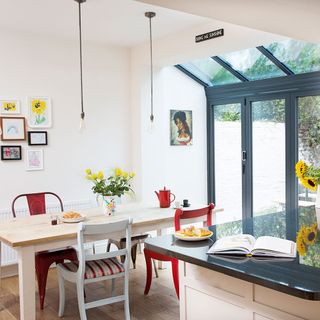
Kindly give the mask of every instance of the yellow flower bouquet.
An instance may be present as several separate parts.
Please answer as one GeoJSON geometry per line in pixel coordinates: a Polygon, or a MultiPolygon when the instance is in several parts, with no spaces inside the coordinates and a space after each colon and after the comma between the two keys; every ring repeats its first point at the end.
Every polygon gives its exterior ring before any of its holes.
{"type": "Polygon", "coordinates": [[[116,196],[120,197],[126,193],[133,192],[130,183],[133,178],[135,174],[133,172],[129,173],[125,171],[123,171],[119,168],[115,168],[114,173],[106,178],[104,176],[103,172],[99,171],[96,173],[92,172],[90,168],[86,170],[86,178],[94,183],[94,185],[92,188],[93,192],[104,197],[107,196],[116,196]]]}
{"type": "Polygon", "coordinates": [[[317,191],[317,188],[320,182],[320,168],[317,168],[312,165],[308,165],[303,161],[301,160],[297,162],[296,167],[296,174],[300,181],[304,187],[313,191],[317,191]]]}
{"type": "Polygon", "coordinates": [[[310,226],[308,226],[302,225],[298,233],[297,234],[296,240],[297,246],[297,250],[300,256],[305,256],[307,252],[308,247],[314,245],[316,241],[317,237],[317,223],[315,223],[310,226]]]}

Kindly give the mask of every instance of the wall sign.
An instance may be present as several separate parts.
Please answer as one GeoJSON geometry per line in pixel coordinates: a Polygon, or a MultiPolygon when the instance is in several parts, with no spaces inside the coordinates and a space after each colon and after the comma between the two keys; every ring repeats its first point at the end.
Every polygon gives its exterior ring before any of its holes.
{"type": "Polygon", "coordinates": [[[210,32],[204,34],[198,35],[195,37],[195,41],[196,43],[219,37],[224,36],[224,29],[220,29],[210,32]]]}

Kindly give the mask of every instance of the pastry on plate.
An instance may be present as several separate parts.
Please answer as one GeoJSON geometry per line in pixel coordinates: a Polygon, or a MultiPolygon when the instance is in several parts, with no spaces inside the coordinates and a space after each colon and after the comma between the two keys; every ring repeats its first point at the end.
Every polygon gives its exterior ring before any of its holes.
{"type": "Polygon", "coordinates": [[[63,214],[63,218],[66,219],[75,219],[83,217],[79,214],[79,213],[71,211],[70,212],[66,212],[63,214]]]}

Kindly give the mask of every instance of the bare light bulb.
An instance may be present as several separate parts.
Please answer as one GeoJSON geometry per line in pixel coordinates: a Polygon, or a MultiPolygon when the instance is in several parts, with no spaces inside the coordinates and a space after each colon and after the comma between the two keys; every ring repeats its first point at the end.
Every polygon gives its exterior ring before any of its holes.
{"type": "Polygon", "coordinates": [[[85,116],[84,112],[81,113],[80,126],[79,125],[80,132],[84,131],[85,127],[86,129],[85,122],[85,116]]]}

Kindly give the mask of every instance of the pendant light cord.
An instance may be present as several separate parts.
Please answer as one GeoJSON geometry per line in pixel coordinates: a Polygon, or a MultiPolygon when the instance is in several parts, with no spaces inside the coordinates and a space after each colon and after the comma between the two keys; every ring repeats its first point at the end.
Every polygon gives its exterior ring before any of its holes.
{"type": "Polygon", "coordinates": [[[81,1],[78,2],[79,6],[79,35],[80,53],[80,77],[81,95],[81,119],[84,119],[85,115],[84,111],[83,98],[83,81],[82,64],[83,66],[82,59],[82,34],[81,15],[81,1]]]}
{"type": "Polygon", "coordinates": [[[150,94],[151,104],[150,121],[153,122],[154,120],[154,88],[153,69],[153,48],[152,29],[152,24],[151,20],[156,14],[153,12],[146,12],[145,15],[148,19],[149,17],[149,25],[150,53],[150,94]]]}

